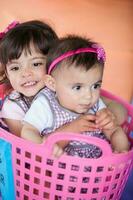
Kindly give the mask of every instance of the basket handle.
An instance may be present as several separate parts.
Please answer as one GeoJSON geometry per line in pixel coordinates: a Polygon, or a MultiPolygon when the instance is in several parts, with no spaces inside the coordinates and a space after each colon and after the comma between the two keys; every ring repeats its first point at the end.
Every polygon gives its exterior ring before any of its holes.
{"type": "Polygon", "coordinates": [[[57,132],[55,133],[54,133],[49,136],[44,144],[41,145],[44,145],[46,149],[47,148],[50,153],[52,153],[53,145],[58,142],[61,141],[65,140],[69,141],[73,141],[86,142],[86,143],[95,145],[101,149],[102,151],[102,156],[100,158],[103,156],[107,156],[112,155],[112,151],[111,147],[108,142],[102,139],[95,137],[81,134],[68,132],[67,133],[61,132],[57,132]]]}

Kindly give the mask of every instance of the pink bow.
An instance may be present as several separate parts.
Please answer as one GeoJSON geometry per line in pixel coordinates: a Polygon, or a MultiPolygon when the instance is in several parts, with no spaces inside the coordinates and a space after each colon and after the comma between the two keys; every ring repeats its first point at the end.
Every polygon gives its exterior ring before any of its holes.
{"type": "Polygon", "coordinates": [[[3,32],[0,32],[0,39],[2,39],[8,31],[14,28],[14,26],[15,28],[17,24],[18,26],[19,22],[18,21],[14,21],[12,22],[7,26],[3,32]]]}

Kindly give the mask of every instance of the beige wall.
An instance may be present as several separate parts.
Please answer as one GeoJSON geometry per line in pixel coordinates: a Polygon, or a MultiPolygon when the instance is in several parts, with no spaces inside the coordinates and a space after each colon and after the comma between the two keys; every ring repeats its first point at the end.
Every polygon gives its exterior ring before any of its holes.
{"type": "Polygon", "coordinates": [[[33,19],[40,19],[45,21],[51,24],[55,29],[60,36],[64,35],[66,33],[77,33],[81,35],[85,35],[101,43],[105,47],[107,54],[107,61],[105,69],[103,87],[127,100],[130,100],[133,93],[133,37],[133,0],[92,0],[41,0],[3,0],[5,1],[0,0],[0,13],[1,18],[0,23],[0,28],[2,31],[4,27],[13,20],[16,19],[22,21],[33,19]]]}

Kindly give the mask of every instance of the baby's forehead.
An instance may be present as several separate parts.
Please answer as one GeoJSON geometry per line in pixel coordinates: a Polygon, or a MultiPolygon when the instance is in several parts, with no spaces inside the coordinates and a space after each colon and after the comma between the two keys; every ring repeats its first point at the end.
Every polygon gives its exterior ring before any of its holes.
{"type": "Polygon", "coordinates": [[[57,66],[56,64],[55,70],[57,70],[61,72],[64,71],[74,71],[78,73],[78,72],[81,73],[81,72],[84,73],[88,72],[91,68],[95,68],[100,66],[98,64],[94,64],[93,66],[86,68],[88,67],[84,64],[78,64],[75,62],[69,62],[66,60],[61,61],[57,66]]]}
{"type": "Polygon", "coordinates": [[[97,65],[93,67],[88,70],[86,70],[86,69],[79,66],[80,67],[75,67],[75,64],[74,66],[68,67],[63,66],[61,70],[61,67],[58,71],[57,76],[58,74],[57,78],[61,79],[65,82],[71,83],[69,84],[75,83],[73,84],[80,83],[91,83],[91,84],[102,80],[103,72],[103,70],[101,66],[97,65]]]}
{"type": "Polygon", "coordinates": [[[86,65],[81,64],[77,65],[77,63],[73,62],[74,63],[69,63],[66,61],[64,59],[62,63],[62,61],[57,65],[56,66],[54,70],[53,70],[51,74],[59,78],[63,77],[65,79],[70,79],[74,80],[74,81],[78,79],[79,81],[84,79],[90,79],[91,76],[93,76],[93,78],[99,79],[99,75],[101,80],[101,76],[103,72],[103,67],[97,63],[98,64],[95,64],[89,68],[89,66],[87,69],[86,65]],[[97,77],[98,75],[98,78],[97,77]]]}

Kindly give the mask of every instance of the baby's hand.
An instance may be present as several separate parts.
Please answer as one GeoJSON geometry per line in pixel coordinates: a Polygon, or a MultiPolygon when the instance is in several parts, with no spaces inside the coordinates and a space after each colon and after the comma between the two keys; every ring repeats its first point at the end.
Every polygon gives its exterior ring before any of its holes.
{"type": "Polygon", "coordinates": [[[114,132],[118,127],[118,125],[117,120],[115,116],[108,108],[105,108],[101,110],[96,113],[96,124],[98,125],[99,129],[101,129],[104,133],[109,140],[110,138],[114,132]]]}
{"type": "Polygon", "coordinates": [[[87,131],[93,131],[98,130],[98,126],[95,124],[96,116],[91,114],[86,114],[88,115],[82,115],[76,119],[74,120],[70,123],[65,125],[58,129],[58,131],[69,132],[74,132],[79,133],[87,131]]]}

